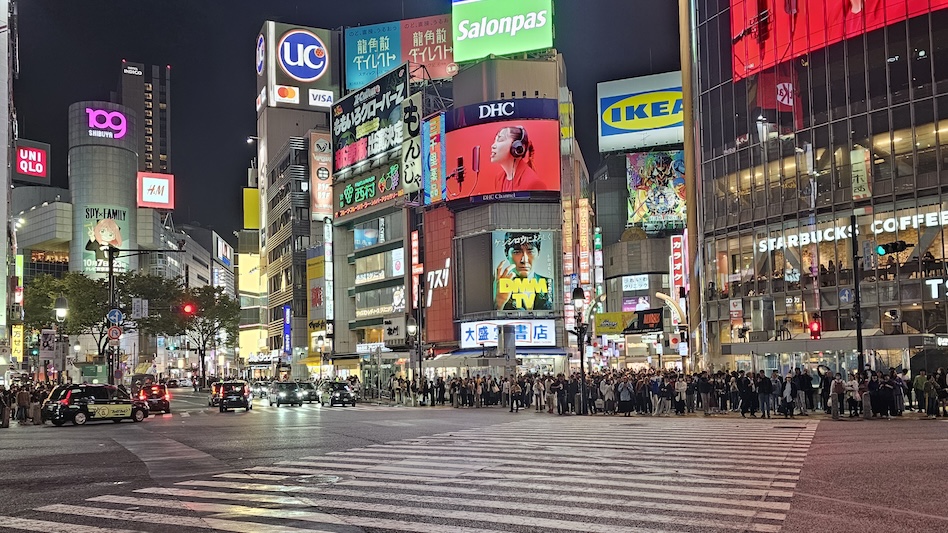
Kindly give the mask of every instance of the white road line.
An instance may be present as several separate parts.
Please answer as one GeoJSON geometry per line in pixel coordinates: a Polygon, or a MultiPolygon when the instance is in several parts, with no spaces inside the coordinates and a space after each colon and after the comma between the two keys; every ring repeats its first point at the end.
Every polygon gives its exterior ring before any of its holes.
{"type": "Polygon", "coordinates": [[[118,529],[113,527],[103,528],[91,526],[63,523],[9,516],[0,516],[0,529],[17,529],[27,531],[35,531],[45,533],[140,533],[134,530],[118,529]]]}
{"type": "MultiPolygon", "coordinates": [[[[498,523],[516,526],[538,528],[545,530],[561,530],[590,533],[615,533],[617,528],[613,525],[584,523],[578,521],[550,519],[539,517],[533,517],[506,515],[489,512],[463,511],[447,509],[415,507],[410,509],[412,515],[443,519],[451,519],[465,521],[477,521],[489,523],[498,523]]],[[[397,505],[383,504],[376,504],[360,501],[349,501],[313,498],[307,500],[310,506],[321,508],[330,508],[348,511],[364,511],[393,514],[405,514],[407,508],[405,503],[397,505]]],[[[653,532],[658,530],[633,526],[622,526],[622,532],[653,532]]],[[[779,526],[772,526],[768,529],[764,526],[754,530],[769,533],[779,531],[779,526]]],[[[757,523],[752,526],[763,526],[757,523]]]]}
{"type": "Polygon", "coordinates": [[[234,472],[232,473],[224,473],[215,475],[216,478],[248,479],[253,479],[275,481],[279,481],[291,478],[293,476],[283,475],[265,474],[241,472],[234,472]]]}
{"type": "MultiPolygon", "coordinates": [[[[376,473],[350,474],[354,478],[369,478],[373,481],[383,479],[398,483],[407,488],[411,487],[405,483],[413,483],[434,485],[443,484],[460,484],[467,487],[485,487],[507,489],[522,489],[526,492],[532,491],[537,492],[566,493],[565,496],[554,496],[566,500],[576,494],[601,495],[606,491],[613,496],[623,496],[636,500],[640,499],[663,500],[678,502],[682,501],[777,511],[787,511],[790,506],[790,502],[755,499],[736,498],[727,493],[727,497],[703,496],[677,493],[658,490],[642,491],[627,490],[613,486],[607,489],[566,485],[562,484],[560,479],[554,478],[541,479],[537,478],[525,481],[497,480],[455,480],[424,477],[424,478],[376,473]]],[[[195,480],[176,483],[178,485],[223,488],[235,488],[226,482],[195,480]]],[[[281,491],[281,485],[270,485],[258,484],[254,490],[269,491],[281,491]]]]}
{"type": "MultiPolygon", "coordinates": [[[[280,533],[338,533],[334,530],[318,529],[305,529],[283,526],[278,526],[256,522],[230,520],[206,517],[202,518],[134,511],[128,511],[95,507],[85,505],[79,506],[60,504],[54,504],[35,509],[39,511],[99,518],[147,523],[167,526],[169,521],[175,521],[173,525],[203,529],[210,529],[243,533],[255,532],[280,533]]],[[[181,503],[174,501],[166,503],[170,507],[181,503]]]]}
{"type": "MultiPolygon", "coordinates": [[[[360,481],[346,481],[335,484],[333,488],[292,485],[236,484],[218,488],[298,494],[310,494],[390,500],[393,492],[406,490],[435,493],[437,495],[423,495],[419,501],[425,503],[508,509],[512,511],[525,510],[538,512],[563,513],[563,505],[548,505],[549,501],[558,501],[559,495],[540,491],[502,493],[492,490],[453,486],[444,484],[408,486],[392,482],[360,481]],[[541,500],[546,503],[524,503],[517,501],[476,500],[474,496],[502,498],[510,496],[516,499],[541,500]],[[348,490],[343,487],[362,487],[379,489],[378,491],[348,490]],[[446,497],[446,494],[464,495],[462,498],[446,497]]],[[[570,502],[591,504],[578,510],[571,508],[567,514],[582,514],[586,516],[625,519],[638,513],[597,510],[594,506],[628,507],[637,510],[648,509],[652,511],[681,512],[689,514],[705,513],[744,517],[750,519],[785,520],[786,513],[699,505],[691,502],[683,504],[676,500],[672,502],[631,501],[609,498],[610,494],[596,491],[596,496],[570,496],[570,502]]],[[[172,495],[178,497],[208,498],[253,501],[272,503],[287,503],[287,497],[245,493],[235,494],[211,491],[190,491],[186,489],[154,489],[139,489],[134,492],[172,495]]],[[[191,486],[202,486],[199,482],[189,483],[182,483],[191,486]]]]}

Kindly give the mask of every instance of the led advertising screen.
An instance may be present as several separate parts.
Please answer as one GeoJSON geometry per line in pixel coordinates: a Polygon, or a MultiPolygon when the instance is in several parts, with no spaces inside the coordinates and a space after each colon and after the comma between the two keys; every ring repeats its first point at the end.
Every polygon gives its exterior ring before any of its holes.
{"type": "Polygon", "coordinates": [[[412,80],[449,78],[458,72],[457,66],[454,62],[451,38],[451,15],[438,15],[428,17],[350,28],[345,31],[346,85],[347,90],[355,90],[362,87],[406,62],[411,63],[412,80]]]}
{"type": "Polygon", "coordinates": [[[175,197],[174,194],[174,174],[168,174],[145,172],[137,172],[137,207],[153,208],[167,210],[173,210],[175,197]]]}
{"type": "Polygon", "coordinates": [[[732,65],[734,78],[739,79],[846,39],[932,11],[948,7],[948,0],[838,0],[834,1],[782,0],[731,0],[731,38],[733,45],[732,65]]]}
{"type": "Polygon", "coordinates": [[[628,219],[626,225],[656,230],[684,227],[686,214],[685,207],[685,181],[684,151],[679,150],[627,154],[628,219]]]}
{"type": "Polygon", "coordinates": [[[554,310],[554,239],[556,235],[551,231],[508,230],[492,232],[492,265],[494,310],[554,310]]]}
{"type": "Polygon", "coordinates": [[[395,148],[401,149],[403,131],[401,103],[409,94],[408,66],[403,64],[393,71],[376,80],[362,89],[352,93],[332,106],[332,141],[334,152],[334,168],[337,175],[376,156],[395,148]]]}
{"type": "Polygon", "coordinates": [[[456,339],[456,326],[454,320],[455,271],[458,267],[452,262],[455,231],[454,215],[444,203],[438,207],[425,211],[424,230],[424,247],[425,251],[423,304],[426,308],[425,323],[426,342],[450,342],[456,339]]]}
{"type": "Polygon", "coordinates": [[[553,25],[552,0],[454,0],[452,5],[454,57],[457,62],[480,59],[492,55],[503,55],[552,48],[553,44],[553,25]]]}
{"type": "MultiPolygon", "coordinates": [[[[82,266],[84,274],[108,274],[108,252],[109,246],[122,248],[129,234],[128,221],[128,209],[111,205],[87,205],[83,210],[83,216],[86,242],[82,256],[82,266]]],[[[113,263],[115,273],[127,272],[129,263],[128,257],[117,257],[113,263]]]]}
{"type": "Polygon", "coordinates": [[[327,109],[333,104],[335,95],[339,92],[337,53],[335,46],[336,34],[328,30],[267,21],[255,39],[255,71],[257,75],[257,109],[259,113],[264,107],[285,107],[310,110],[327,109]]]}
{"type": "Polygon", "coordinates": [[[486,123],[450,131],[446,135],[447,163],[452,166],[463,167],[464,171],[463,183],[457,175],[446,180],[444,201],[467,199],[471,201],[489,201],[531,198],[531,192],[558,192],[560,188],[560,157],[559,124],[557,120],[512,120],[486,123]]]}
{"type": "Polygon", "coordinates": [[[15,165],[13,180],[19,182],[42,184],[50,184],[49,172],[50,150],[49,144],[23,139],[17,139],[15,149],[15,165]]]}

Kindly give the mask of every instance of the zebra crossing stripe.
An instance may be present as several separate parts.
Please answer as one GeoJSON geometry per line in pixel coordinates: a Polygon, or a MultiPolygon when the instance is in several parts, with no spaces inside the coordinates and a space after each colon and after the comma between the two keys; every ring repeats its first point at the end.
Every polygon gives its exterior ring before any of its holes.
{"type": "Polygon", "coordinates": [[[28,531],[35,531],[45,533],[140,533],[134,530],[120,529],[112,527],[104,528],[92,526],[59,523],[50,521],[30,519],[20,517],[6,516],[0,516],[0,528],[6,529],[7,528],[28,531]]]}
{"type": "MultiPolygon", "coordinates": [[[[368,481],[345,481],[334,484],[334,488],[291,485],[274,485],[243,483],[214,484],[213,487],[231,489],[299,494],[311,494],[346,497],[369,498],[389,500],[393,491],[405,491],[430,492],[436,494],[421,496],[426,504],[460,505],[473,507],[504,508],[513,511],[522,510],[545,513],[563,513],[562,506],[491,500],[476,500],[475,496],[505,496],[493,491],[444,484],[408,486],[396,483],[368,481]],[[350,486],[380,489],[374,492],[348,489],[350,486]],[[457,498],[443,496],[452,493],[463,497],[457,498]]],[[[634,501],[615,499],[597,492],[598,496],[570,496],[571,502],[632,508],[636,511],[646,509],[659,512],[706,513],[730,516],[743,516],[750,519],[784,520],[786,515],[781,512],[747,510],[671,502],[634,501]]],[[[139,489],[134,492],[165,494],[180,497],[214,498],[233,499],[232,495],[223,492],[176,490],[167,493],[164,489],[139,489]]],[[[583,508],[578,511],[571,509],[568,513],[594,517],[621,519],[639,519],[636,512],[600,510],[583,508]]],[[[516,494],[518,500],[540,500],[544,502],[555,501],[560,496],[540,490],[516,494]]],[[[239,498],[276,504],[279,497],[256,494],[249,494],[239,498]]],[[[180,483],[189,486],[206,486],[196,481],[180,483]]],[[[738,528],[743,529],[747,525],[739,524],[738,528]]],[[[706,521],[702,522],[711,525],[715,522],[706,521]]],[[[726,529],[731,527],[723,525],[718,527],[726,529]]]]}
{"type": "MultiPolygon", "coordinates": [[[[35,509],[38,511],[115,520],[129,521],[168,526],[169,520],[173,520],[175,526],[245,533],[255,525],[268,532],[279,533],[339,533],[334,529],[303,529],[292,527],[224,519],[209,517],[193,517],[111,509],[81,505],[52,504],[35,509]]],[[[181,502],[167,501],[161,505],[165,508],[182,504],[181,502]]]]}
{"type": "MultiPolygon", "coordinates": [[[[409,509],[412,516],[422,516],[430,518],[505,524],[515,526],[538,528],[545,530],[562,530],[589,533],[615,533],[616,525],[588,523],[571,520],[501,514],[494,512],[466,511],[451,509],[420,507],[409,507],[409,502],[403,502],[399,505],[369,503],[364,501],[337,500],[322,498],[306,498],[306,505],[321,508],[331,508],[347,511],[365,511],[404,515],[409,509]]],[[[741,530],[757,531],[768,533],[777,533],[779,526],[766,527],[760,524],[742,525],[741,530]],[[756,529],[748,529],[748,527],[759,527],[756,529]]],[[[654,529],[629,526],[622,526],[622,531],[649,533],[659,531],[654,529]]],[[[668,523],[667,517],[658,518],[643,514],[642,518],[648,521],[668,523]]],[[[572,509],[564,511],[563,506],[555,507],[559,513],[574,514],[572,509]]],[[[392,498],[391,493],[381,496],[389,502],[392,498]]],[[[277,515],[283,517],[286,510],[280,510],[277,515]]],[[[694,519],[695,525],[707,522],[694,519]]],[[[677,517],[676,520],[694,520],[677,517]]],[[[465,502],[464,506],[472,506],[465,502]]],[[[227,493],[228,498],[234,497],[227,493]]]]}

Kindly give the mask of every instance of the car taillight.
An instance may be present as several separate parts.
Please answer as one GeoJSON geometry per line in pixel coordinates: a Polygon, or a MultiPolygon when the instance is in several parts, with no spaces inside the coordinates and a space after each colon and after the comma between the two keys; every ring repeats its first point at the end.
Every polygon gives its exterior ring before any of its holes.
{"type": "Polygon", "coordinates": [[[170,393],[166,393],[164,397],[164,398],[166,401],[170,401],[170,393]]]}
{"type": "Polygon", "coordinates": [[[249,396],[250,392],[250,388],[247,386],[245,386],[244,389],[244,394],[245,396],[249,396]]]}
{"type": "Polygon", "coordinates": [[[143,401],[146,400],[146,396],[144,392],[141,392],[139,396],[139,399],[143,401]]]}
{"type": "Polygon", "coordinates": [[[70,405],[71,394],[71,390],[69,390],[64,398],[58,402],[63,406],[67,406],[70,405]]]}

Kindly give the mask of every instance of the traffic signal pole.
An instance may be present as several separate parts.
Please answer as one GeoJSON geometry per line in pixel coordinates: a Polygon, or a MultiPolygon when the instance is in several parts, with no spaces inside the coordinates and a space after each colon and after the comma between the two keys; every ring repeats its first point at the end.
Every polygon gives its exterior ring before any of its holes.
{"type": "Polygon", "coordinates": [[[865,364],[863,338],[863,327],[860,304],[861,300],[860,293],[861,269],[859,262],[860,258],[859,253],[857,217],[854,212],[850,218],[850,222],[852,230],[852,237],[851,241],[853,262],[854,304],[853,312],[856,324],[857,356],[857,375],[861,375],[864,370],[865,364]]]}
{"type": "MultiPolygon", "coordinates": [[[[114,263],[116,248],[110,245],[107,250],[108,264],[109,310],[116,308],[115,282],[114,271],[114,263]]],[[[107,360],[108,384],[115,385],[114,367],[115,359],[115,348],[109,340],[107,360]]]]}

